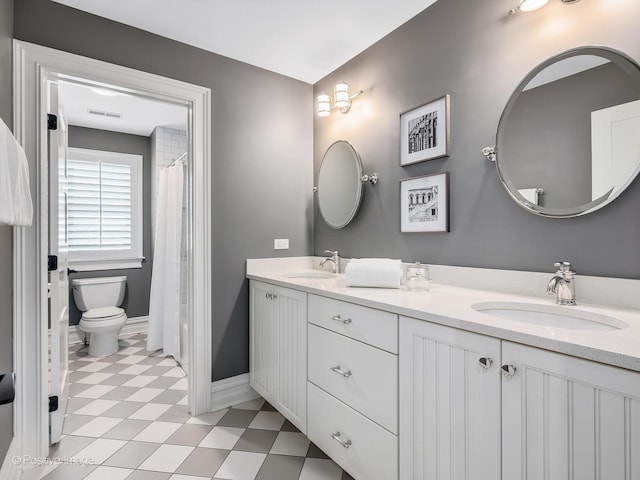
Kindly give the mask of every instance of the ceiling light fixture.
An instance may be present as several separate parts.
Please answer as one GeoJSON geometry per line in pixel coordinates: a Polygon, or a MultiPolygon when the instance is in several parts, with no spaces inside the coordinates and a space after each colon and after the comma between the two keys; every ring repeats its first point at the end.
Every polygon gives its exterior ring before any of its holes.
{"type": "MultiPolygon", "coordinates": [[[[548,0],[520,0],[520,4],[509,11],[509,15],[513,15],[520,11],[524,12],[528,12],[536,10],[545,6],[548,2],[548,0]]],[[[560,0],[562,3],[567,4],[577,3],[580,0],[560,0]]]]}
{"type": "Polygon", "coordinates": [[[317,97],[316,112],[318,116],[324,117],[330,115],[332,109],[337,108],[339,109],[341,113],[346,114],[350,110],[352,99],[362,94],[362,89],[353,94],[350,93],[350,88],[346,82],[340,81],[334,86],[333,105],[331,103],[332,97],[322,91],[317,97]]]}

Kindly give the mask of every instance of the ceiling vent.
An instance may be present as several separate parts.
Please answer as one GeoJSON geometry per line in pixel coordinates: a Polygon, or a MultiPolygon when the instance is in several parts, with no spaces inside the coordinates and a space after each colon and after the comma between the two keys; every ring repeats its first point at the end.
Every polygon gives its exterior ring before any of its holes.
{"type": "Polygon", "coordinates": [[[113,118],[122,118],[124,114],[117,113],[98,110],[92,109],[87,109],[88,114],[102,116],[102,117],[113,118]]]}

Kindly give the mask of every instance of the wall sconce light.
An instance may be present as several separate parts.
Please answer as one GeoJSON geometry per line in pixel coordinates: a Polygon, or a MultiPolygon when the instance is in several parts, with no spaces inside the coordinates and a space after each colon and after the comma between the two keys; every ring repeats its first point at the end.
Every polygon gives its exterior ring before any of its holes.
{"type": "MultiPolygon", "coordinates": [[[[545,6],[548,2],[548,0],[520,0],[520,4],[509,11],[509,15],[513,15],[520,11],[524,12],[528,12],[536,10],[545,6]]],[[[580,0],[560,0],[562,3],[567,4],[577,3],[580,0]]]]}
{"type": "Polygon", "coordinates": [[[322,117],[330,115],[332,109],[338,108],[341,113],[345,114],[350,110],[352,99],[362,94],[362,89],[351,95],[350,88],[347,83],[341,81],[334,86],[333,105],[331,103],[331,96],[323,92],[318,95],[317,100],[317,107],[316,111],[317,115],[322,117]]]}

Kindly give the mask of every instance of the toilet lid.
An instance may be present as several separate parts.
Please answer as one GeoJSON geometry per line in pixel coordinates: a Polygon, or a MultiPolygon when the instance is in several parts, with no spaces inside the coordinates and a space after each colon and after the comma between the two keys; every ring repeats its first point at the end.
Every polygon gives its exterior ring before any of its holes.
{"type": "Polygon", "coordinates": [[[91,309],[85,312],[82,316],[84,319],[89,320],[103,319],[104,318],[118,316],[125,312],[122,308],[116,307],[103,307],[91,309]]]}

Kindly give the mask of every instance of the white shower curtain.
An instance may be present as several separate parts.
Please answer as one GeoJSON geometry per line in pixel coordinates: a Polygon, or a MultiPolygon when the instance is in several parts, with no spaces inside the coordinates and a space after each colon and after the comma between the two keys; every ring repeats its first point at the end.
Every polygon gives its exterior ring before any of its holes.
{"type": "Polygon", "coordinates": [[[182,226],[182,214],[184,165],[183,161],[177,161],[174,165],[160,170],[156,217],[156,226],[149,313],[149,327],[147,339],[147,350],[151,351],[161,349],[167,354],[180,361],[180,273],[182,226]]]}

